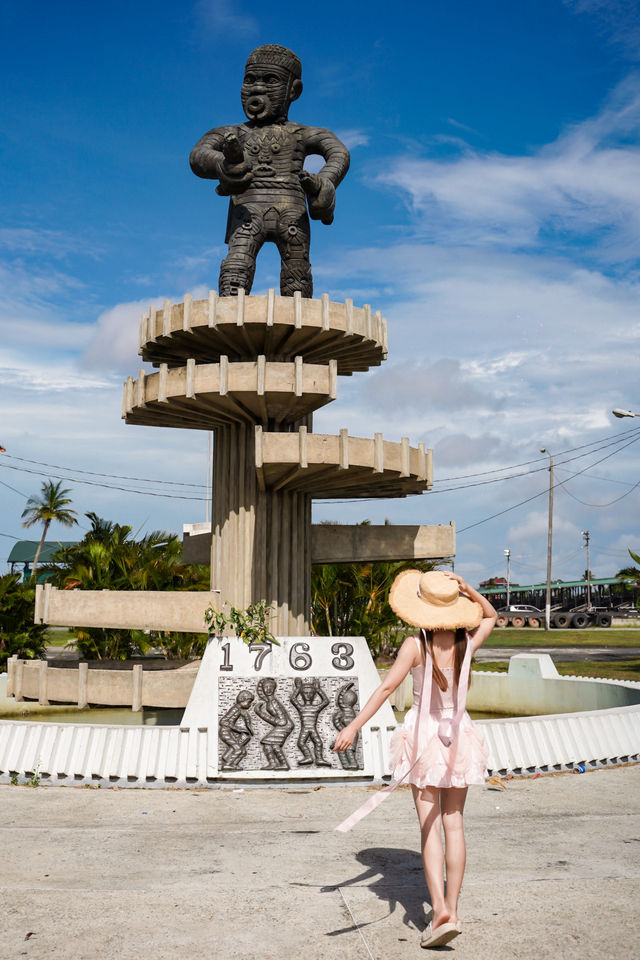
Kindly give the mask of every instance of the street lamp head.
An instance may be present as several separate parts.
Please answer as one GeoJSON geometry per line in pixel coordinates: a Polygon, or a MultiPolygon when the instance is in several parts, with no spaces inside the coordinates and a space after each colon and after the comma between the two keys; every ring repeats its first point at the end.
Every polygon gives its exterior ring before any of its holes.
{"type": "Polygon", "coordinates": [[[618,418],[631,417],[635,417],[640,416],[640,414],[635,413],[631,411],[626,410],[619,408],[615,408],[617,409],[612,410],[613,415],[618,418]]]}
{"type": "Polygon", "coordinates": [[[507,548],[505,549],[504,550],[504,554],[506,557],[510,557],[510,550],[511,549],[507,548]]]}

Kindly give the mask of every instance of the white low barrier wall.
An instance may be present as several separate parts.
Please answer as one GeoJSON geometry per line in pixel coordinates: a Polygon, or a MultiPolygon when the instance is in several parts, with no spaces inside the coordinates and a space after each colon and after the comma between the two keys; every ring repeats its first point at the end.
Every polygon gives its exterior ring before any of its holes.
{"type": "MultiPolygon", "coordinates": [[[[534,704],[549,684],[564,708],[587,702],[600,704],[598,709],[558,712],[549,715],[478,721],[489,744],[489,774],[528,774],[578,768],[592,769],[600,766],[640,760],[640,683],[559,677],[549,657],[523,654],[511,659],[509,674],[474,673],[472,692],[480,704],[473,709],[486,709],[485,692],[494,706],[511,681],[525,703],[534,704]]],[[[60,784],[100,783],[105,786],[217,786],[220,781],[207,778],[206,771],[211,768],[210,752],[216,739],[206,727],[132,727],[11,721],[0,721],[0,782],[7,782],[14,776],[23,781],[37,772],[43,783],[60,784]]],[[[372,739],[376,758],[374,781],[389,773],[382,767],[391,729],[372,727],[372,739]]]]}

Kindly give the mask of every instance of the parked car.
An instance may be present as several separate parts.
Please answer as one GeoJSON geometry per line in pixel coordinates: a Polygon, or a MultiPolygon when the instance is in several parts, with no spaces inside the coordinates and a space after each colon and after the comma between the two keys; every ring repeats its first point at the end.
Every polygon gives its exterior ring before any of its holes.
{"type": "Polygon", "coordinates": [[[522,627],[526,626],[539,627],[544,623],[544,612],[532,605],[513,604],[501,609],[498,612],[497,626],[507,626],[522,627]]]}

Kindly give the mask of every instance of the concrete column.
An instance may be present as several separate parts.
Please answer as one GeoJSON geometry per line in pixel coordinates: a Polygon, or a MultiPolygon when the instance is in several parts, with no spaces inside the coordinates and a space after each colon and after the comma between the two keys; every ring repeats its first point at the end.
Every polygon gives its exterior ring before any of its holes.
{"type": "Polygon", "coordinates": [[[10,697],[14,695],[15,681],[15,674],[17,659],[17,655],[13,655],[7,659],[7,681],[6,696],[10,697]]]}
{"type": "Polygon", "coordinates": [[[88,707],[88,671],[89,667],[87,662],[80,662],[78,666],[78,692],[77,696],[78,702],[78,708],[82,709],[88,707]]]}
{"type": "Polygon", "coordinates": [[[48,662],[45,660],[41,660],[39,666],[38,693],[38,700],[40,705],[49,705],[48,694],[48,662]]]}
{"type": "Polygon", "coordinates": [[[140,712],[142,709],[142,704],[143,668],[141,664],[134,664],[132,672],[132,712],[140,712]]]}
{"type": "Polygon", "coordinates": [[[14,685],[14,694],[15,700],[20,702],[23,701],[23,685],[24,665],[24,661],[20,660],[16,660],[15,666],[14,685]]]}
{"type": "Polygon", "coordinates": [[[271,631],[280,636],[309,634],[310,613],[310,576],[311,498],[308,494],[276,489],[260,490],[255,464],[255,430],[253,425],[236,424],[216,429],[214,436],[211,571],[211,590],[221,590],[221,599],[240,609],[262,599],[273,605],[275,612],[270,621],[271,631]]]}

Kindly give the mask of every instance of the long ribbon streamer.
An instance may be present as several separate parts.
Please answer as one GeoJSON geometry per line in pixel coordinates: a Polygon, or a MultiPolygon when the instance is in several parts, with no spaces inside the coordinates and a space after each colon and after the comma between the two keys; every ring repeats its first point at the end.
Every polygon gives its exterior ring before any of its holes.
{"type": "MultiPolygon", "coordinates": [[[[425,639],[424,648],[426,653],[423,679],[418,708],[417,732],[412,763],[404,775],[399,780],[393,780],[382,788],[335,828],[338,832],[348,832],[352,827],[380,805],[393,791],[405,781],[419,761],[426,746],[424,742],[430,712],[432,688],[432,662],[428,645],[425,639]]],[[[462,665],[456,699],[456,713],[452,719],[444,718],[439,722],[438,735],[445,746],[449,747],[455,739],[466,705],[466,697],[468,689],[472,647],[471,641],[468,636],[464,659],[462,665]]]]}

